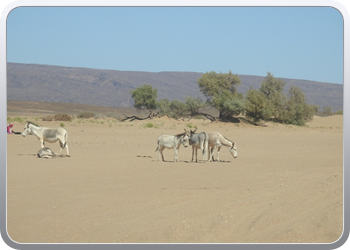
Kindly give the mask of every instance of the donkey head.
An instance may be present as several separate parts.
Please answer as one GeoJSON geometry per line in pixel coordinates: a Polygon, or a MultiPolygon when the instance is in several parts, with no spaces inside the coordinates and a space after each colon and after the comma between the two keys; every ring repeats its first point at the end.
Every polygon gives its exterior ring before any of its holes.
{"type": "Polygon", "coordinates": [[[181,138],[181,142],[185,148],[186,147],[187,147],[189,143],[189,138],[187,134],[185,132],[181,138]]]}
{"type": "Polygon", "coordinates": [[[236,143],[232,142],[232,146],[233,147],[229,148],[229,150],[231,154],[234,158],[237,158],[238,155],[237,150],[236,143]]]}
{"type": "Polygon", "coordinates": [[[185,129],[184,130],[186,135],[189,136],[190,136],[190,134],[191,132],[185,129]]]}
{"type": "Polygon", "coordinates": [[[24,129],[23,133],[22,131],[22,136],[25,137],[28,133],[29,135],[32,134],[31,130],[29,125],[31,124],[28,122],[26,122],[24,129]]]}
{"type": "Polygon", "coordinates": [[[192,138],[194,133],[196,132],[197,128],[194,130],[189,129],[191,130],[189,131],[188,131],[185,129],[184,129],[186,133],[187,137],[188,135],[189,140],[189,144],[192,145],[192,138]]]}

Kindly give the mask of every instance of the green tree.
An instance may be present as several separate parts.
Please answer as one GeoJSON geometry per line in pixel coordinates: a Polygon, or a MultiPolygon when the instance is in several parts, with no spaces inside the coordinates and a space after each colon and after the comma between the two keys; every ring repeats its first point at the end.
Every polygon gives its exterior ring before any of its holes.
{"type": "Polygon", "coordinates": [[[244,99],[243,95],[239,93],[233,94],[228,93],[224,91],[221,95],[215,94],[213,98],[210,103],[212,106],[219,110],[219,118],[220,120],[224,120],[228,119],[233,116],[237,116],[244,112],[245,109],[244,104],[244,99]]]}
{"type": "Polygon", "coordinates": [[[186,101],[185,102],[187,111],[188,111],[190,117],[196,116],[199,112],[199,110],[207,106],[200,98],[188,97],[186,97],[186,101]]]}
{"type": "Polygon", "coordinates": [[[160,100],[157,102],[158,112],[160,116],[164,116],[169,115],[171,111],[170,106],[171,102],[166,98],[161,100],[160,100]]]}
{"type": "Polygon", "coordinates": [[[199,78],[197,82],[201,91],[207,99],[207,103],[212,106],[219,110],[219,119],[223,120],[228,118],[233,115],[239,115],[244,109],[244,104],[243,95],[239,94],[236,88],[240,83],[241,81],[238,75],[234,75],[230,70],[229,73],[217,73],[213,71],[204,74],[199,78]]]}
{"type": "Polygon", "coordinates": [[[151,85],[144,85],[134,90],[131,90],[130,93],[132,97],[134,100],[134,107],[138,110],[145,110],[145,109],[150,111],[151,117],[153,116],[154,112],[157,107],[157,89],[153,89],[151,85]]]}
{"type": "Polygon", "coordinates": [[[311,120],[313,116],[317,111],[318,107],[314,105],[308,105],[304,94],[300,88],[293,86],[289,89],[288,96],[283,93],[283,89],[286,83],[280,79],[274,78],[272,74],[268,72],[259,90],[255,90],[251,89],[247,91],[245,103],[245,113],[248,118],[254,122],[258,122],[261,120],[270,120],[271,116],[276,122],[298,125],[305,125],[305,123],[311,120]]]}
{"type": "Polygon", "coordinates": [[[260,91],[264,94],[266,98],[269,103],[268,105],[272,107],[272,116],[274,116],[276,120],[277,119],[281,116],[284,111],[284,105],[286,101],[286,97],[283,93],[283,89],[286,84],[283,80],[275,78],[269,71],[267,75],[261,85],[260,91]]]}
{"type": "Polygon", "coordinates": [[[246,95],[246,102],[245,107],[246,117],[254,122],[259,122],[262,120],[269,120],[271,117],[273,112],[273,108],[272,104],[261,91],[250,88],[247,92],[246,95]]]}
{"type": "Polygon", "coordinates": [[[301,126],[305,124],[312,119],[318,108],[316,105],[310,105],[306,103],[306,98],[304,94],[301,89],[293,85],[288,92],[288,99],[285,104],[285,107],[283,111],[281,116],[279,117],[279,121],[285,123],[297,125],[301,126]]]}
{"type": "Polygon", "coordinates": [[[339,110],[335,113],[338,115],[343,115],[343,110],[339,110]]]}
{"type": "Polygon", "coordinates": [[[158,112],[160,116],[167,116],[172,118],[177,119],[181,118],[185,116],[188,116],[189,112],[186,104],[177,100],[170,101],[166,98],[159,101],[158,102],[158,112]]]}
{"type": "Polygon", "coordinates": [[[189,113],[186,104],[177,100],[173,100],[170,104],[170,110],[171,110],[169,115],[167,116],[173,117],[171,118],[178,119],[187,116],[189,113]]]}
{"type": "Polygon", "coordinates": [[[323,115],[332,115],[332,107],[330,106],[327,106],[323,107],[323,115]]]}

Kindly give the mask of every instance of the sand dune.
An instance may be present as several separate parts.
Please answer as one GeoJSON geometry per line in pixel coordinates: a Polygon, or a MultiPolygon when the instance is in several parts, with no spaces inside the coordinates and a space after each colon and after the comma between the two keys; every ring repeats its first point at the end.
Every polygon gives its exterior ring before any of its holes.
{"type": "MultiPolygon", "coordinates": [[[[7,135],[7,190],[8,194],[7,213],[8,234],[14,241],[22,243],[196,243],[332,243],[341,236],[343,229],[343,127],[342,116],[323,117],[316,117],[305,127],[290,126],[271,123],[266,127],[259,127],[241,123],[235,124],[199,120],[177,121],[164,118],[148,121],[120,122],[110,119],[102,119],[86,121],[78,120],[63,123],[69,134],[68,142],[71,158],[40,159],[35,156],[40,147],[39,141],[33,136],[7,135]],[[190,128],[198,127],[198,131],[218,131],[238,144],[238,158],[234,159],[226,148],[221,149],[220,158],[222,162],[191,163],[191,148],[180,147],[179,156],[180,162],[173,163],[173,150],[164,150],[165,162],[157,162],[156,139],[161,134],[176,134],[190,128]],[[152,123],[154,128],[147,128],[146,123],[152,123]]],[[[59,126],[61,122],[49,122],[37,121],[40,125],[51,127],[59,126]]],[[[46,144],[55,152],[60,151],[57,144],[46,144]]],[[[23,124],[15,123],[14,130],[22,130],[23,124]]]]}
{"type": "Polygon", "coordinates": [[[306,124],[311,127],[326,127],[331,128],[329,127],[338,128],[342,128],[343,126],[343,115],[335,115],[331,116],[325,117],[314,116],[312,121],[306,124]]]}

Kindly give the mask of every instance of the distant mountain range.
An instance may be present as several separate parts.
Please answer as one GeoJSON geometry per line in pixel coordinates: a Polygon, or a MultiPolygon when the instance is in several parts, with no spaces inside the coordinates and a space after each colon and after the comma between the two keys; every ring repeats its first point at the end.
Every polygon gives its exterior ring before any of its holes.
{"type": "MultiPolygon", "coordinates": [[[[152,87],[158,89],[158,99],[164,99],[184,101],[187,96],[199,97],[205,100],[204,96],[200,93],[197,81],[204,73],[192,72],[161,72],[157,73],[149,72],[125,71],[94,69],[31,64],[7,63],[7,100],[45,102],[78,103],[110,107],[133,107],[133,101],[129,91],[137,88],[145,84],[153,85],[152,87]]],[[[300,87],[305,94],[309,104],[315,104],[321,107],[328,106],[332,106],[334,112],[343,108],[343,85],[312,81],[280,78],[286,82],[285,91],[286,93],[292,85],[300,87]]],[[[245,94],[250,87],[256,89],[260,88],[261,84],[264,79],[262,76],[238,75],[241,80],[241,85],[237,88],[239,92],[245,94]]]]}

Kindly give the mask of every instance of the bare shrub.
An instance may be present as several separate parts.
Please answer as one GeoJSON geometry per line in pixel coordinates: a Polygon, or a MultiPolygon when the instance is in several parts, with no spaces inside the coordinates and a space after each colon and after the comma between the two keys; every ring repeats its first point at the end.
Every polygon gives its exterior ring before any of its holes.
{"type": "Polygon", "coordinates": [[[55,115],[49,115],[42,117],[42,121],[71,121],[73,117],[67,114],[57,114],[55,115]]]}
{"type": "Polygon", "coordinates": [[[42,121],[53,121],[54,120],[53,115],[49,115],[42,117],[42,121]]]}
{"type": "Polygon", "coordinates": [[[95,114],[94,117],[95,119],[104,118],[105,118],[105,115],[103,114],[95,114]]]}
{"type": "Polygon", "coordinates": [[[71,121],[73,117],[67,114],[57,114],[54,116],[54,120],[57,121],[71,121]]]}

